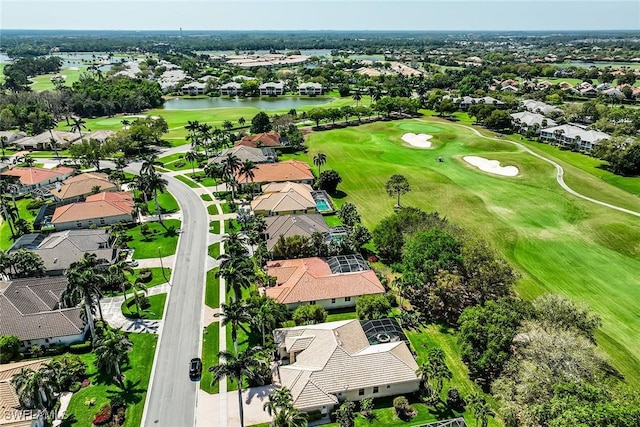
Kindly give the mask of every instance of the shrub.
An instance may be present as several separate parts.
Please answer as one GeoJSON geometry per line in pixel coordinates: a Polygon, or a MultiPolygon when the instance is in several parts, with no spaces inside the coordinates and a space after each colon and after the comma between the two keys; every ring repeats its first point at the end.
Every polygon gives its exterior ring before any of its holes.
{"type": "Polygon", "coordinates": [[[180,168],[186,165],[187,164],[183,161],[178,161],[172,164],[175,166],[173,167],[180,168]]]}
{"type": "Polygon", "coordinates": [[[292,318],[297,325],[309,325],[313,324],[322,323],[326,320],[327,312],[320,306],[316,304],[307,304],[299,306],[295,309],[292,315],[292,318]]]}
{"type": "Polygon", "coordinates": [[[27,204],[26,208],[29,210],[37,210],[39,209],[45,204],[44,201],[37,199],[35,199],[33,200],[27,204]]]}
{"type": "Polygon", "coordinates": [[[87,378],[83,380],[81,384],[81,387],[84,388],[88,387],[91,383],[89,379],[87,378]]]}
{"type": "Polygon", "coordinates": [[[147,296],[145,295],[140,295],[138,298],[140,308],[143,310],[144,310],[148,309],[151,305],[147,296]]]}
{"type": "Polygon", "coordinates": [[[307,420],[308,422],[315,421],[319,420],[323,418],[323,415],[321,411],[320,410],[316,410],[307,413],[307,420]]]}
{"type": "Polygon", "coordinates": [[[92,348],[92,345],[90,341],[86,341],[86,342],[79,343],[70,345],[69,350],[71,353],[78,354],[84,354],[90,352],[92,348]]]}
{"type": "Polygon", "coordinates": [[[394,409],[397,415],[401,420],[406,421],[412,418],[415,414],[413,407],[409,403],[406,397],[402,396],[397,396],[399,397],[394,398],[393,403],[394,409]]]}
{"type": "Polygon", "coordinates": [[[73,382],[69,387],[69,391],[73,393],[78,392],[81,388],[82,386],[80,382],[73,382]]]}
{"type": "Polygon", "coordinates": [[[110,422],[112,418],[111,406],[107,404],[102,406],[100,410],[95,416],[93,420],[93,424],[98,426],[100,425],[104,425],[110,422]]]}
{"type": "Polygon", "coordinates": [[[356,298],[356,311],[357,315],[360,320],[370,320],[383,318],[387,316],[390,309],[391,309],[391,305],[385,295],[363,295],[356,298]]]}
{"type": "Polygon", "coordinates": [[[30,348],[30,352],[33,357],[41,357],[44,353],[44,349],[39,345],[32,345],[30,348]]]}
{"type": "Polygon", "coordinates": [[[147,268],[143,268],[138,272],[137,277],[138,280],[143,283],[147,283],[151,281],[153,277],[153,274],[151,269],[147,268]]]}
{"type": "Polygon", "coordinates": [[[460,412],[464,411],[464,409],[466,402],[462,396],[459,392],[456,387],[451,387],[447,393],[447,398],[446,403],[448,407],[456,411],[460,412]]]}
{"type": "Polygon", "coordinates": [[[322,171],[318,180],[317,185],[319,189],[324,190],[331,194],[335,194],[337,189],[338,184],[342,183],[342,179],[338,173],[334,170],[326,170],[322,171]]]}
{"type": "Polygon", "coordinates": [[[12,335],[4,335],[0,337],[0,363],[7,363],[15,358],[19,355],[19,351],[21,342],[18,336],[12,335]]]}
{"type": "Polygon", "coordinates": [[[94,406],[96,401],[96,400],[95,396],[94,398],[88,399],[87,398],[84,402],[84,406],[94,406]]]}

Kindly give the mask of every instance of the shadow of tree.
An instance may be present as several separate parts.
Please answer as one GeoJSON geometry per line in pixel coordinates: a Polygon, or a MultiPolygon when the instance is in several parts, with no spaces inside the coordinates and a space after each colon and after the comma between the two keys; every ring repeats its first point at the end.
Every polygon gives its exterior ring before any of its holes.
{"type": "Polygon", "coordinates": [[[139,387],[140,381],[134,382],[130,380],[125,380],[123,385],[116,385],[116,388],[107,389],[106,394],[110,401],[115,398],[119,398],[129,405],[139,403],[142,399],[143,394],[146,392],[146,389],[139,387]]]}

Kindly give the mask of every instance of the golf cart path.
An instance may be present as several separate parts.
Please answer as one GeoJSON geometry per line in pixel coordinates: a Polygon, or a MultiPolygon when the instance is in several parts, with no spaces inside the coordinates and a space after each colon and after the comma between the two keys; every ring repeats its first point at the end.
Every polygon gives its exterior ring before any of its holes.
{"type": "MultiPolygon", "coordinates": [[[[469,126],[456,124],[455,123],[451,125],[464,128],[470,130],[480,137],[485,139],[506,142],[510,143],[518,147],[522,150],[544,161],[553,165],[556,169],[556,179],[559,185],[567,192],[575,196],[593,203],[612,209],[638,217],[640,217],[640,212],[638,212],[601,201],[582,194],[574,190],[567,185],[564,180],[564,170],[558,163],[539,154],[524,145],[514,141],[493,137],[489,137],[482,134],[476,129],[469,126]]],[[[419,121],[427,122],[424,119],[419,121]]]]}

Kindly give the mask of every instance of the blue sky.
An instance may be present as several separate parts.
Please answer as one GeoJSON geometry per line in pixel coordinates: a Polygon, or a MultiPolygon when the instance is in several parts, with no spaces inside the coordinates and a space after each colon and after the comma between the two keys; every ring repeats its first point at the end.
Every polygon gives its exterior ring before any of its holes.
{"type": "Polygon", "coordinates": [[[294,1],[244,0],[227,1],[219,0],[131,0],[127,1],[113,0],[0,0],[0,29],[13,29],[178,30],[181,26],[185,30],[409,30],[432,31],[453,30],[470,31],[553,30],[640,30],[640,0],[509,0],[495,1],[473,0],[341,0],[298,0],[294,1]]]}

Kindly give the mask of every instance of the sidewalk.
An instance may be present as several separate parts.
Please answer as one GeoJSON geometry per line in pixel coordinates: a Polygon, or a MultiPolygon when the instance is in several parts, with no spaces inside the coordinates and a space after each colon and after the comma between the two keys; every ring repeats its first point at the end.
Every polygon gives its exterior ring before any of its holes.
{"type": "MultiPolygon", "coordinates": [[[[222,427],[218,417],[214,416],[218,412],[221,404],[226,401],[225,407],[227,414],[226,421],[229,426],[240,426],[238,402],[238,395],[237,391],[226,392],[223,396],[216,394],[211,395],[202,390],[198,390],[197,427],[222,427]]],[[[270,422],[271,418],[267,412],[263,410],[263,404],[268,400],[268,396],[275,385],[269,385],[267,386],[255,387],[243,390],[242,395],[244,414],[244,424],[247,426],[270,422]]]]}
{"type": "MultiPolygon", "coordinates": [[[[101,298],[100,303],[105,321],[112,327],[119,328],[127,332],[150,333],[158,334],[161,320],[130,319],[122,315],[121,306],[125,299],[124,295],[115,297],[101,298]]],[[[169,292],[170,288],[170,284],[166,283],[150,288],[147,293],[148,296],[160,294],[169,292]]]]}

